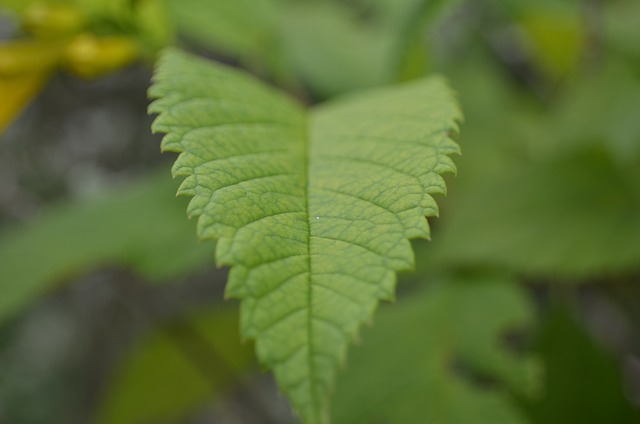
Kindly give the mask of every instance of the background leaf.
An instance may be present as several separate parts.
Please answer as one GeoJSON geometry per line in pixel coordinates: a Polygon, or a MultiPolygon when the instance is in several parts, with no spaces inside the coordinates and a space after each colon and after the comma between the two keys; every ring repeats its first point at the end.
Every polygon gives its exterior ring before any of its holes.
{"type": "Polygon", "coordinates": [[[275,1],[271,0],[163,0],[169,14],[183,35],[201,45],[211,47],[235,58],[248,59],[263,58],[273,52],[277,31],[276,22],[276,10],[275,1]]]}
{"type": "Polygon", "coordinates": [[[282,18],[283,48],[291,67],[295,69],[299,79],[316,94],[324,98],[348,91],[371,87],[390,82],[392,78],[392,65],[388,62],[392,40],[387,33],[379,31],[376,26],[358,21],[344,5],[328,2],[303,4],[287,8],[282,18]]]}
{"type": "Polygon", "coordinates": [[[436,261],[442,260],[449,264],[497,265],[539,276],[563,277],[573,281],[618,273],[629,273],[638,268],[640,231],[636,217],[640,214],[640,175],[634,170],[619,170],[606,154],[597,151],[589,154],[573,155],[533,166],[502,176],[471,183],[451,199],[449,216],[443,220],[438,239],[424,257],[436,261]]]}
{"type": "Polygon", "coordinates": [[[528,422],[509,393],[518,393],[526,396],[536,392],[541,384],[540,364],[531,356],[520,356],[508,351],[506,336],[516,330],[521,331],[531,326],[534,318],[532,308],[524,294],[513,281],[503,278],[475,278],[445,280],[410,294],[397,304],[383,307],[378,316],[374,327],[364,332],[361,346],[354,349],[346,372],[339,376],[333,414],[336,423],[367,423],[388,422],[396,424],[413,423],[507,423],[512,424],[528,422]]]}
{"type": "Polygon", "coordinates": [[[42,214],[27,225],[12,228],[4,232],[0,238],[0,290],[4,293],[0,297],[0,323],[27,306],[30,302],[52,289],[58,284],[69,280],[75,276],[100,267],[116,265],[130,267],[151,280],[168,280],[203,266],[212,255],[213,248],[211,244],[199,245],[192,239],[193,224],[185,220],[181,202],[176,202],[172,195],[175,190],[175,184],[165,178],[152,175],[125,189],[115,189],[98,200],[63,204],[42,214]]]}
{"type": "Polygon", "coordinates": [[[545,361],[547,386],[544,395],[528,404],[527,406],[535,423],[545,424],[613,421],[621,424],[638,422],[640,415],[639,411],[631,405],[624,391],[621,375],[621,370],[611,354],[592,338],[578,322],[569,309],[556,300],[545,320],[535,343],[535,349],[545,361]]]}
{"type": "Polygon", "coordinates": [[[214,403],[231,386],[240,384],[253,364],[252,346],[240,343],[238,336],[238,324],[235,310],[219,307],[212,310],[199,311],[180,322],[168,323],[140,340],[123,361],[119,371],[113,376],[95,421],[100,424],[137,424],[174,422],[203,405],[214,403]]]}

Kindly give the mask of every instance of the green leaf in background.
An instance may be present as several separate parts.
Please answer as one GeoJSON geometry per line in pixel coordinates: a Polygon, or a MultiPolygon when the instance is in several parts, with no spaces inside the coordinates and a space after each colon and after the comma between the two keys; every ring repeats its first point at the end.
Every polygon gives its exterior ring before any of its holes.
{"type": "Polygon", "coordinates": [[[323,98],[329,97],[343,92],[365,88],[393,81],[392,65],[389,61],[393,39],[373,25],[367,25],[355,19],[344,5],[325,2],[304,4],[294,7],[288,7],[282,18],[283,47],[287,58],[303,83],[310,87],[313,92],[323,98]]]}
{"type": "Polygon", "coordinates": [[[385,423],[404,424],[424,423],[469,424],[485,423],[500,424],[518,424],[527,422],[510,395],[515,392],[524,396],[538,392],[542,370],[533,356],[508,352],[506,336],[515,330],[522,330],[532,325],[534,319],[532,306],[514,281],[503,278],[474,278],[449,279],[401,299],[401,304],[383,307],[377,317],[375,327],[364,332],[362,345],[353,350],[348,369],[338,379],[333,415],[335,424],[385,423]]]}
{"type": "Polygon", "coordinates": [[[620,164],[635,166],[640,160],[640,121],[637,114],[640,109],[640,79],[635,75],[632,68],[621,63],[610,60],[602,70],[576,78],[570,83],[562,97],[549,112],[551,119],[548,124],[553,131],[556,150],[577,150],[581,148],[595,146],[608,151],[620,164]]]}
{"type": "Polygon", "coordinates": [[[93,21],[93,30],[99,33],[108,33],[131,34],[136,36],[146,54],[150,57],[154,56],[158,50],[169,44],[175,36],[175,27],[174,20],[170,15],[162,0],[142,0],[133,2],[129,0],[72,0],[75,5],[93,21]]]}
{"type": "Polygon", "coordinates": [[[154,175],[122,189],[115,189],[96,200],[63,204],[45,211],[24,225],[8,229],[0,237],[0,324],[43,294],[76,275],[104,266],[115,265],[128,266],[151,280],[163,280],[170,279],[203,266],[213,253],[212,244],[198,245],[192,238],[193,224],[184,220],[184,211],[172,196],[175,186],[172,182],[154,175]]]}
{"type": "Polygon", "coordinates": [[[640,27],[637,23],[637,18],[640,14],[640,3],[634,0],[622,0],[624,1],[608,2],[603,11],[604,35],[608,46],[613,51],[618,52],[632,60],[636,65],[640,64],[640,45],[637,41],[640,37],[640,27]]]}
{"type": "Polygon", "coordinates": [[[565,307],[555,305],[546,318],[536,342],[536,348],[546,365],[546,389],[544,395],[532,402],[526,404],[534,423],[541,424],[593,423],[603,423],[630,424],[640,422],[640,411],[632,406],[626,396],[622,380],[622,372],[617,361],[594,340],[576,320],[565,307]]]}
{"type": "Polygon", "coordinates": [[[556,78],[565,76],[575,71],[583,54],[587,39],[584,26],[584,17],[580,14],[580,2],[567,2],[552,0],[551,1],[523,2],[518,14],[517,21],[527,40],[530,53],[540,69],[549,75],[556,78]]]}
{"type": "Polygon", "coordinates": [[[181,34],[201,45],[215,49],[236,58],[246,59],[265,58],[265,54],[273,53],[277,30],[275,0],[163,0],[168,12],[181,34]]]}
{"type": "Polygon", "coordinates": [[[203,405],[211,404],[220,399],[222,392],[227,392],[230,387],[239,384],[253,364],[252,346],[239,342],[237,315],[234,308],[218,308],[214,310],[197,312],[181,323],[171,323],[153,332],[139,342],[123,361],[121,367],[110,383],[97,414],[96,420],[97,424],[141,424],[174,422],[203,405]]]}
{"type": "Polygon", "coordinates": [[[433,51],[436,44],[434,40],[438,37],[434,34],[440,31],[438,21],[444,19],[461,4],[463,0],[363,0],[370,8],[378,27],[376,31],[385,33],[390,42],[386,57],[380,58],[387,62],[388,74],[392,81],[415,79],[422,76],[431,70],[433,60],[437,59],[433,51]]]}
{"type": "Polygon", "coordinates": [[[467,183],[464,187],[459,186],[455,196],[448,200],[448,215],[442,220],[437,239],[424,252],[423,258],[432,264],[442,262],[448,265],[498,265],[522,272],[550,277],[563,277],[572,280],[627,273],[638,269],[640,261],[640,175],[637,169],[620,169],[602,150],[570,155],[524,167],[519,171],[467,183]]]}
{"type": "Polygon", "coordinates": [[[281,29],[283,54],[300,79],[317,97],[326,98],[342,93],[391,83],[400,79],[408,79],[423,76],[427,69],[429,60],[426,40],[422,37],[428,22],[435,20],[446,7],[455,4],[456,0],[413,0],[381,1],[359,1],[357,6],[344,2],[301,2],[281,8],[281,29]],[[364,9],[366,17],[361,16],[357,9],[364,9]]]}
{"type": "Polygon", "coordinates": [[[371,319],[379,300],[394,298],[395,271],[413,268],[413,254],[408,238],[429,237],[426,217],[438,213],[432,194],[445,192],[444,182],[440,174],[456,170],[448,155],[458,152],[458,145],[449,138],[461,116],[451,93],[440,77],[429,78],[392,88],[379,89],[333,101],[309,112],[288,98],[240,72],[170,49],[161,60],[150,93],[156,99],[149,111],[160,113],[152,128],[165,134],[162,149],[181,153],[174,166],[174,175],[186,176],[179,193],[194,196],[188,207],[189,215],[199,215],[198,232],[201,239],[219,239],[215,256],[220,265],[231,265],[227,295],[242,298],[241,326],[244,337],[255,338],[258,357],[269,366],[305,423],[328,422],[328,396],[334,384],[336,370],[345,360],[348,343],[357,335],[360,324],[371,319]]]}
{"type": "Polygon", "coordinates": [[[14,12],[20,12],[26,8],[30,2],[30,0],[0,0],[0,8],[1,8],[14,12]]]}

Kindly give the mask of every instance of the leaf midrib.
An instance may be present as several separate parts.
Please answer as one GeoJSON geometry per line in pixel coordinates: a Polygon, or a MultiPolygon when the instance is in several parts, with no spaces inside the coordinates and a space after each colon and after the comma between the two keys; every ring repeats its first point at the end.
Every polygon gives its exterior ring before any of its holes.
{"type": "Polygon", "coordinates": [[[313,299],[312,264],[311,246],[312,240],[311,226],[312,218],[309,206],[309,195],[311,187],[310,163],[311,139],[312,141],[309,115],[311,112],[307,111],[305,115],[304,125],[303,143],[303,160],[304,164],[303,169],[305,181],[305,193],[304,206],[306,215],[307,235],[307,257],[308,277],[307,282],[308,286],[307,297],[307,356],[310,384],[311,399],[314,413],[318,422],[320,422],[320,411],[319,396],[315,382],[317,373],[315,367],[313,357],[313,299]]]}

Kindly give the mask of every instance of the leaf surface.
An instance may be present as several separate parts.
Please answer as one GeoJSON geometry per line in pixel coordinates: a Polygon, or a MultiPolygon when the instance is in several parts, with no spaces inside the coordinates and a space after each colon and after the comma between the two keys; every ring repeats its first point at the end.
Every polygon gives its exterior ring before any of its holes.
{"type": "Polygon", "coordinates": [[[218,239],[216,257],[219,264],[232,266],[227,287],[228,296],[241,298],[241,328],[245,337],[255,338],[258,357],[268,365],[306,423],[328,423],[328,396],[333,387],[337,368],[344,362],[349,342],[356,336],[361,322],[370,321],[379,300],[394,298],[395,272],[413,268],[413,253],[408,239],[430,235],[425,217],[438,213],[432,194],[445,192],[445,184],[440,174],[456,170],[448,155],[458,152],[458,145],[449,138],[461,115],[451,93],[442,79],[434,77],[392,88],[379,89],[343,98],[307,111],[296,102],[240,72],[170,49],[162,58],[150,94],[156,99],[149,111],[160,113],[153,125],[155,131],[167,133],[161,145],[165,151],[181,152],[173,168],[174,175],[186,177],[178,193],[193,196],[188,208],[189,215],[198,216],[198,233],[202,239],[218,239]]]}

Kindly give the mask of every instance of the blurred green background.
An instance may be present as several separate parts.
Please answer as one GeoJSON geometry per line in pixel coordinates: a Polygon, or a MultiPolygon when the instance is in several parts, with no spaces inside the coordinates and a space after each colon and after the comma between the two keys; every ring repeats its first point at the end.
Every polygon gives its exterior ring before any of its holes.
{"type": "Polygon", "coordinates": [[[401,82],[434,72],[447,76],[466,114],[458,139],[464,154],[456,159],[459,175],[447,177],[449,196],[441,199],[441,218],[431,220],[433,241],[415,241],[417,272],[401,276],[397,303],[382,305],[371,328],[365,328],[338,380],[333,401],[334,423],[543,424],[640,423],[640,3],[636,0],[57,0],[0,0],[0,424],[297,423],[270,376],[255,363],[251,344],[239,340],[236,301],[222,301],[226,270],[213,269],[214,244],[197,244],[194,223],[185,218],[186,199],[174,199],[177,183],[170,179],[171,156],[158,154],[159,139],[150,134],[146,94],[156,53],[167,45],[179,45],[210,58],[248,70],[307,104],[315,104],[349,91],[401,82]]]}

